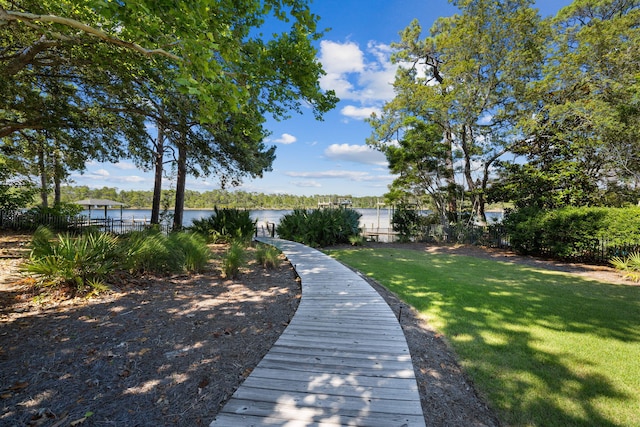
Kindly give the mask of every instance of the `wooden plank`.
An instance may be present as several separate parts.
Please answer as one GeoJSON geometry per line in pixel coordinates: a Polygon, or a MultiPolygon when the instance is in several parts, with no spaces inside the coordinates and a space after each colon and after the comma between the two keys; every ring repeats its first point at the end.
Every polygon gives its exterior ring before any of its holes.
{"type": "Polygon", "coordinates": [[[338,394],[357,397],[366,394],[370,394],[375,390],[377,397],[392,400],[403,400],[403,391],[412,382],[409,380],[399,381],[392,383],[371,382],[364,384],[360,382],[360,378],[340,377],[329,375],[315,375],[312,381],[306,382],[302,382],[297,380],[277,378],[265,378],[257,376],[252,377],[243,384],[243,387],[247,387],[259,389],[286,391],[304,393],[338,394]]]}
{"type": "Polygon", "coordinates": [[[398,361],[411,363],[411,356],[407,353],[403,352],[402,354],[394,353],[387,353],[377,352],[373,354],[369,352],[358,352],[351,349],[346,350],[341,350],[322,348],[316,348],[293,346],[278,345],[271,348],[269,353],[286,355],[291,354],[297,355],[301,357],[307,356],[320,357],[343,357],[364,358],[368,360],[394,361],[398,361]]]}
{"type": "Polygon", "coordinates": [[[412,363],[404,334],[392,311],[377,292],[361,277],[343,265],[318,251],[296,243],[267,238],[261,240],[282,249],[302,280],[302,297],[294,318],[272,348],[219,412],[211,427],[240,426],[373,426],[412,426],[421,427],[425,425],[412,363]]]}
{"type": "Polygon", "coordinates": [[[382,377],[371,377],[362,376],[358,377],[345,375],[341,376],[318,372],[304,371],[298,371],[277,369],[263,368],[254,370],[251,375],[247,378],[243,384],[248,383],[254,378],[262,378],[271,380],[296,381],[309,387],[321,381],[329,381],[338,384],[351,384],[356,383],[364,387],[374,387],[380,389],[388,388],[417,390],[417,386],[414,378],[382,377]]]}
{"type": "Polygon", "coordinates": [[[371,409],[364,400],[355,405],[351,408],[345,409],[338,406],[323,406],[319,402],[307,405],[301,405],[285,396],[278,404],[278,413],[272,413],[272,403],[238,399],[228,403],[229,411],[224,413],[222,417],[216,417],[227,425],[236,427],[241,426],[271,426],[276,425],[289,426],[337,426],[380,427],[424,425],[424,418],[421,411],[417,414],[400,414],[376,411],[371,409]],[[246,422],[251,419],[251,423],[246,422]]]}

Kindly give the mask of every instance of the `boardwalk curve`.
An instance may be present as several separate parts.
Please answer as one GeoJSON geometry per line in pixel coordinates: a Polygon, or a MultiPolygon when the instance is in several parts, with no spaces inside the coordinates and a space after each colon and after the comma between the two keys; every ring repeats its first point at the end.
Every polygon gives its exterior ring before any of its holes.
{"type": "Polygon", "coordinates": [[[295,268],[302,281],[302,297],[297,311],[290,324],[267,354],[220,411],[209,427],[266,426],[306,427],[311,426],[368,426],[393,427],[425,426],[417,385],[407,343],[402,330],[391,309],[377,292],[361,277],[337,261],[318,251],[298,243],[272,238],[258,238],[263,242],[280,248],[295,268]]]}

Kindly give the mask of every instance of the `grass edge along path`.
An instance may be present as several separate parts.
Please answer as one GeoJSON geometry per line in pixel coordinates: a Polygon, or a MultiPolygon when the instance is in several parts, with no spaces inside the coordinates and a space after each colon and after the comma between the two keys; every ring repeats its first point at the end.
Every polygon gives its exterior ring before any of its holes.
{"type": "Polygon", "coordinates": [[[426,316],[431,325],[446,336],[472,380],[506,424],[541,426],[640,426],[640,287],[608,284],[584,279],[569,274],[462,255],[431,254],[414,250],[357,248],[327,251],[331,256],[376,280],[426,316]]]}

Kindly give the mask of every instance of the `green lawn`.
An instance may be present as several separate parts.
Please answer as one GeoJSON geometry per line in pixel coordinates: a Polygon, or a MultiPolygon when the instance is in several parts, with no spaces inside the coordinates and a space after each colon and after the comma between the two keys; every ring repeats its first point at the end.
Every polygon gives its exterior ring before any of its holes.
{"type": "Polygon", "coordinates": [[[524,426],[640,426],[640,287],[604,284],[556,272],[465,256],[429,254],[411,250],[359,248],[331,251],[330,255],[374,278],[429,318],[431,324],[447,337],[479,390],[489,401],[505,424],[524,426]]]}

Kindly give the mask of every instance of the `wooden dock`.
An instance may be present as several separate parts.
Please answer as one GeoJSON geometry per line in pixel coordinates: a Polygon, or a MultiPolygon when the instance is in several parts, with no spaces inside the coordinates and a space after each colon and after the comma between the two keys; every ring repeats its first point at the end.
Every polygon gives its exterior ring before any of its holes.
{"type": "Polygon", "coordinates": [[[302,280],[302,298],[294,318],[273,347],[225,405],[210,426],[214,427],[269,426],[305,427],[312,426],[365,426],[394,427],[425,426],[417,385],[407,344],[402,329],[390,308],[378,293],[361,277],[340,263],[316,250],[294,242],[270,238],[257,239],[282,249],[302,280]]]}

